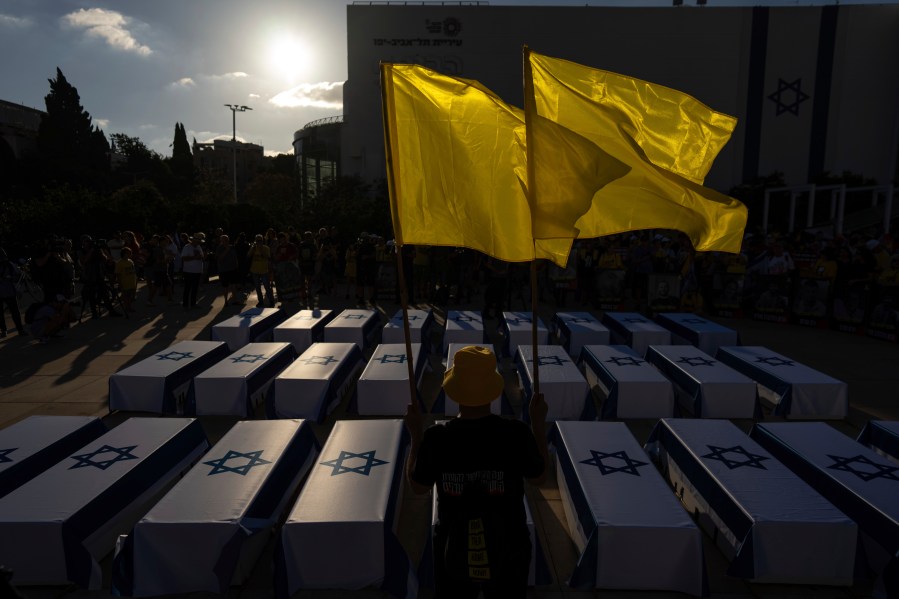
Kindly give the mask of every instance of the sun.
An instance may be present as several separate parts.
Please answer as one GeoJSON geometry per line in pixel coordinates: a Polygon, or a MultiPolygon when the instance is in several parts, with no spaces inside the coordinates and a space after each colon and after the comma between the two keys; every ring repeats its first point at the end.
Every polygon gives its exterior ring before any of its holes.
{"type": "Polygon", "coordinates": [[[310,61],[310,51],[307,45],[298,37],[288,34],[281,34],[271,38],[266,45],[265,61],[271,71],[278,76],[282,77],[289,82],[295,82],[305,71],[310,61]]]}

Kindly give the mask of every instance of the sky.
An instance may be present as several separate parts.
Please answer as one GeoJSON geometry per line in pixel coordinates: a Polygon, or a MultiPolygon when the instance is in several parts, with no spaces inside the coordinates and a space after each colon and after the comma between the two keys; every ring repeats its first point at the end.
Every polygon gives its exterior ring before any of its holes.
{"type": "MultiPolygon", "coordinates": [[[[312,121],[342,114],[342,85],[346,78],[346,0],[29,0],[0,0],[0,99],[41,110],[58,67],[79,93],[82,106],[107,136],[118,132],[137,138],[162,156],[170,156],[176,122],[183,123],[190,141],[208,142],[216,138],[231,139],[235,120],[238,140],[263,145],[268,156],[292,152],[293,133],[312,121]],[[224,105],[248,106],[251,110],[235,113],[224,105]]],[[[491,0],[490,5],[671,5],[671,0],[491,0]]],[[[707,6],[753,5],[763,2],[736,0],[707,0],[707,6]]],[[[773,0],[767,5],[834,4],[826,1],[773,0]]],[[[695,8],[695,0],[684,0],[684,9],[695,8]]]]}

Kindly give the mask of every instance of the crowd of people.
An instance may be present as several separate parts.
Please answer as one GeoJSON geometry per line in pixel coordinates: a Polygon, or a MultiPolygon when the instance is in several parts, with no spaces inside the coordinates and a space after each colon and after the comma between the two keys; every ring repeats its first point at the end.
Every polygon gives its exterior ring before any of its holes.
{"type": "MultiPolygon", "coordinates": [[[[59,331],[40,331],[24,319],[16,299],[23,268],[39,286],[48,306],[61,297],[70,319],[75,319],[71,304],[81,304],[81,315],[113,317],[162,303],[191,311],[197,304],[200,285],[216,278],[225,305],[271,307],[277,304],[311,308],[332,295],[365,307],[384,300],[399,301],[396,247],[392,240],[367,232],[345,237],[334,226],[302,231],[290,226],[279,232],[273,228],[253,235],[240,232],[232,236],[219,228],[210,232],[142,234],[130,231],[115,232],[107,238],[84,235],[78,239],[50,238],[11,258],[0,252],[0,304],[4,312],[0,335],[7,336],[7,310],[18,334],[31,333],[42,340],[59,331]]],[[[569,302],[602,310],[683,311],[731,316],[751,315],[769,319],[829,319],[841,323],[876,323],[895,328],[899,303],[899,250],[890,234],[862,234],[833,238],[810,235],[746,234],[741,254],[696,253],[686,235],[671,231],[642,231],[575,242],[565,269],[544,261],[537,261],[537,298],[563,309],[569,302]]],[[[530,265],[504,262],[465,248],[404,246],[401,258],[409,304],[481,304],[485,319],[497,318],[504,309],[530,309],[530,265]]]]}

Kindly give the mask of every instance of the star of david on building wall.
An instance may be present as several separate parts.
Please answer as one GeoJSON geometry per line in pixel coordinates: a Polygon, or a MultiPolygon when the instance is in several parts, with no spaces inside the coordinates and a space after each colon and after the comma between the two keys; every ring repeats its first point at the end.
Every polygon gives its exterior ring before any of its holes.
{"type": "Polygon", "coordinates": [[[376,450],[359,453],[349,452],[342,450],[337,459],[320,462],[320,465],[328,466],[333,468],[331,475],[332,476],[348,473],[356,473],[368,476],[372,468],[389,463],[389,462],[375,458],[376,450]],[[359,460],[363,460],[364,463],[359,464],[359,460]],[[345,465],[348,461],[351,465],[349,466],[345,465]]]}
{"type": "Polygon", "coordinates": [[[766,456],[753,454],[741,446],[736,446],[725,448],[711,445],[707,445],[711,452],[702,456],[703,458],[720,461],[731,470],[741,467],[750,467],[758,469],[766,470],[766,468],[761,462],[770,458],[766,456]],[[735,459],[726,455],[727,454],[735,455],[746,459],[735,459]]]}
{"type": "Polygon", "coordinates": [[[105,470],[116,463],[122,461],[138,459],[139,458],[131,453],[137,446],[131,446],[118,448],[107,445],[104,445],[93,452],[69,457],[77,461],[77,463],[68,469],[74,469],[92,466],[105,470]],[[106,453],[116,454],[113,457],[96,461],[92,459],[106,453]]]}
{"type": "Polygon", "coordinates": [[[895,481],[899,481],[895,473],[899,471],[899,467],[896,467],[883,464],[877,464],[865,456],[859,455],[852,457],[845,457],[826,454],[835,462],[826,468],[852,473],[865,482],[880,478],[895,481]],[[862,468],[857,468],[854,464],[862,466],[862,468]]]}
{"type": "Polygon", "coordinates": [[[794,115],[799,116],[799,105],[803,102],[809,99],[810,96],[801,90],[801,78],[798,78],[791,82],[787,82],[779,77],[776,91],[767,97],[776,104],[776,116],[779,116],[785,112],[789,112],[794,115]]]}
{"type": "Polygon", "coordinates": [[[265,450],[252,451],[244,453],[231,450],[228,450],[224,456],[218,459],[203,462],[204,465],[209,465],[213,467],[208,474],[209,476],[225,472],[231,472],[244,476],[249,472],[251,468],[272,463],[260,457],[265,450]],[[246,460],[241,464],[234,466],[225,465],[230,461],[238,458],[246,460]]]}
{"type": "Polygon", "coordinates": [[[625,473],[636,476],[641,476],[637,468],[647,465],[647,462],[640,461],[629,457],[625,451],[605,452],[590,450],[592,456],[590,459],[581,461],[580,463],[596,466],[603,476],[618,472],[625,473]],[[612,464],[606,462],[606,460],[612,460],[612,464]],[[615,466],[616,461],[621,465],[615,466]]]}
{"type": "Polygon", "coordinates": [[[183,352],[171,351],[164,354],[157,354],[156,356],[158,360],[166,360],[179,361],[183,359],[187,359],[194,358],[192,352],[183,352]]]}

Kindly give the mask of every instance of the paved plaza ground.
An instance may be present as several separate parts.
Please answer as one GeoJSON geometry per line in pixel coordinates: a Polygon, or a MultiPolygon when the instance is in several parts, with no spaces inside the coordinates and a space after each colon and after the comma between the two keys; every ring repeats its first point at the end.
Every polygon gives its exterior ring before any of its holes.
{"type": "MultiPolygon", "coordinates": [[[[199,306],[189,311],[178,305],[147,307],[140,292],[136,312],[128,318],[86,318],[66,331],[63,337],[41,346],[32,337],[12,335],[0,341],[0,429],[33,414],[96,415],[112,426],[136,414],[108,413],[108,376],[182,340],[210,340],[212,325],[238,313],[242,307],[223,305],[219,285],[210,282],[202,286],[199,306]]],[[[848,383],[851,408],[847,419],[830,424],[854,438],[869,418],[899,420],[899,344],[834,331],[740,319],[713,318],[722,325],[739,330],[741,345],[762,345],[848,383]]],[[[623,591],[574,591],[565,584],[577,561],[577,550],[569,535],[554,472],[541,487],[527,489],[540,539],[544,548],[554,582],[531,591],[532,597],[619,597],[623,598],[678,597],[678,593],[623,591]]],[[[869,597],[872,584],[862,581],[851,588],[751,584],[725,575],[727,561],[708,536],[704,539],[711,596],[724,598],[793,597],[869,597]]],[[[406,492],[400,516],[400,539],[416,564],[420,559],[429,526],[430,499],[406,492]]],[[[229,597],[271,597],[271,542],[249,581],[242,587],[230,589],[229,597]]],[[[21,588],[24,596],[38,598],[81,597],[109,597],[108,582],[105,590],[88,592],[73,588],[21,588]]],[[[424,401],[429,407],[438,393],[443,371],[439,352],[434,352],[424,386],[424,401]]],[[[237,420],[217,416],[200,419],[212,444],[237,420]]],[[[521,406],[516,376],[508,359],[502,361],[508,396],[519,415],[521,406]]],[[[296,597],[382,597],[377,589],[352,592],[320,591],[298,593],[296,597]]],[[[438,343],[445,309],[481,309],[479,302],[468,305],[433,306],[438,321],[433,342],[438,343]]],[[[645,442],[654,421],[628,421],[629,428],[640,443],[645,442]]],[[[315,431],[320,441],[325,439],[335,419],[347,417],[345,403],[315,431]]],[[[351,306],[352,302],[336,296],[321,298],[319,307],[339,310],[351,306]]],[[[400,306],[391,301],[375,304],[385,322],[400,306]]],[[[547,324],[558,307],[545,303],[538,310],[547,324]]],[[[497,321],[487,321],[490,338],[498,347],[497,321]]],[[[586,306],[570,303],[563,310],[590,310],[586,306]]],[[[291,314],[302,307],[297,304],[284,306],[291,314]]],[[[108,581],[110,558],[105,559],[104,570],[108,581]]],[[[737,423],[747,432],[752,422],[737,423]]],[[[518,301],[510,309],[526,309],[518,301]]],[[[421,596],[430,598],[431,592],[423,588],[421,596]]]]}

